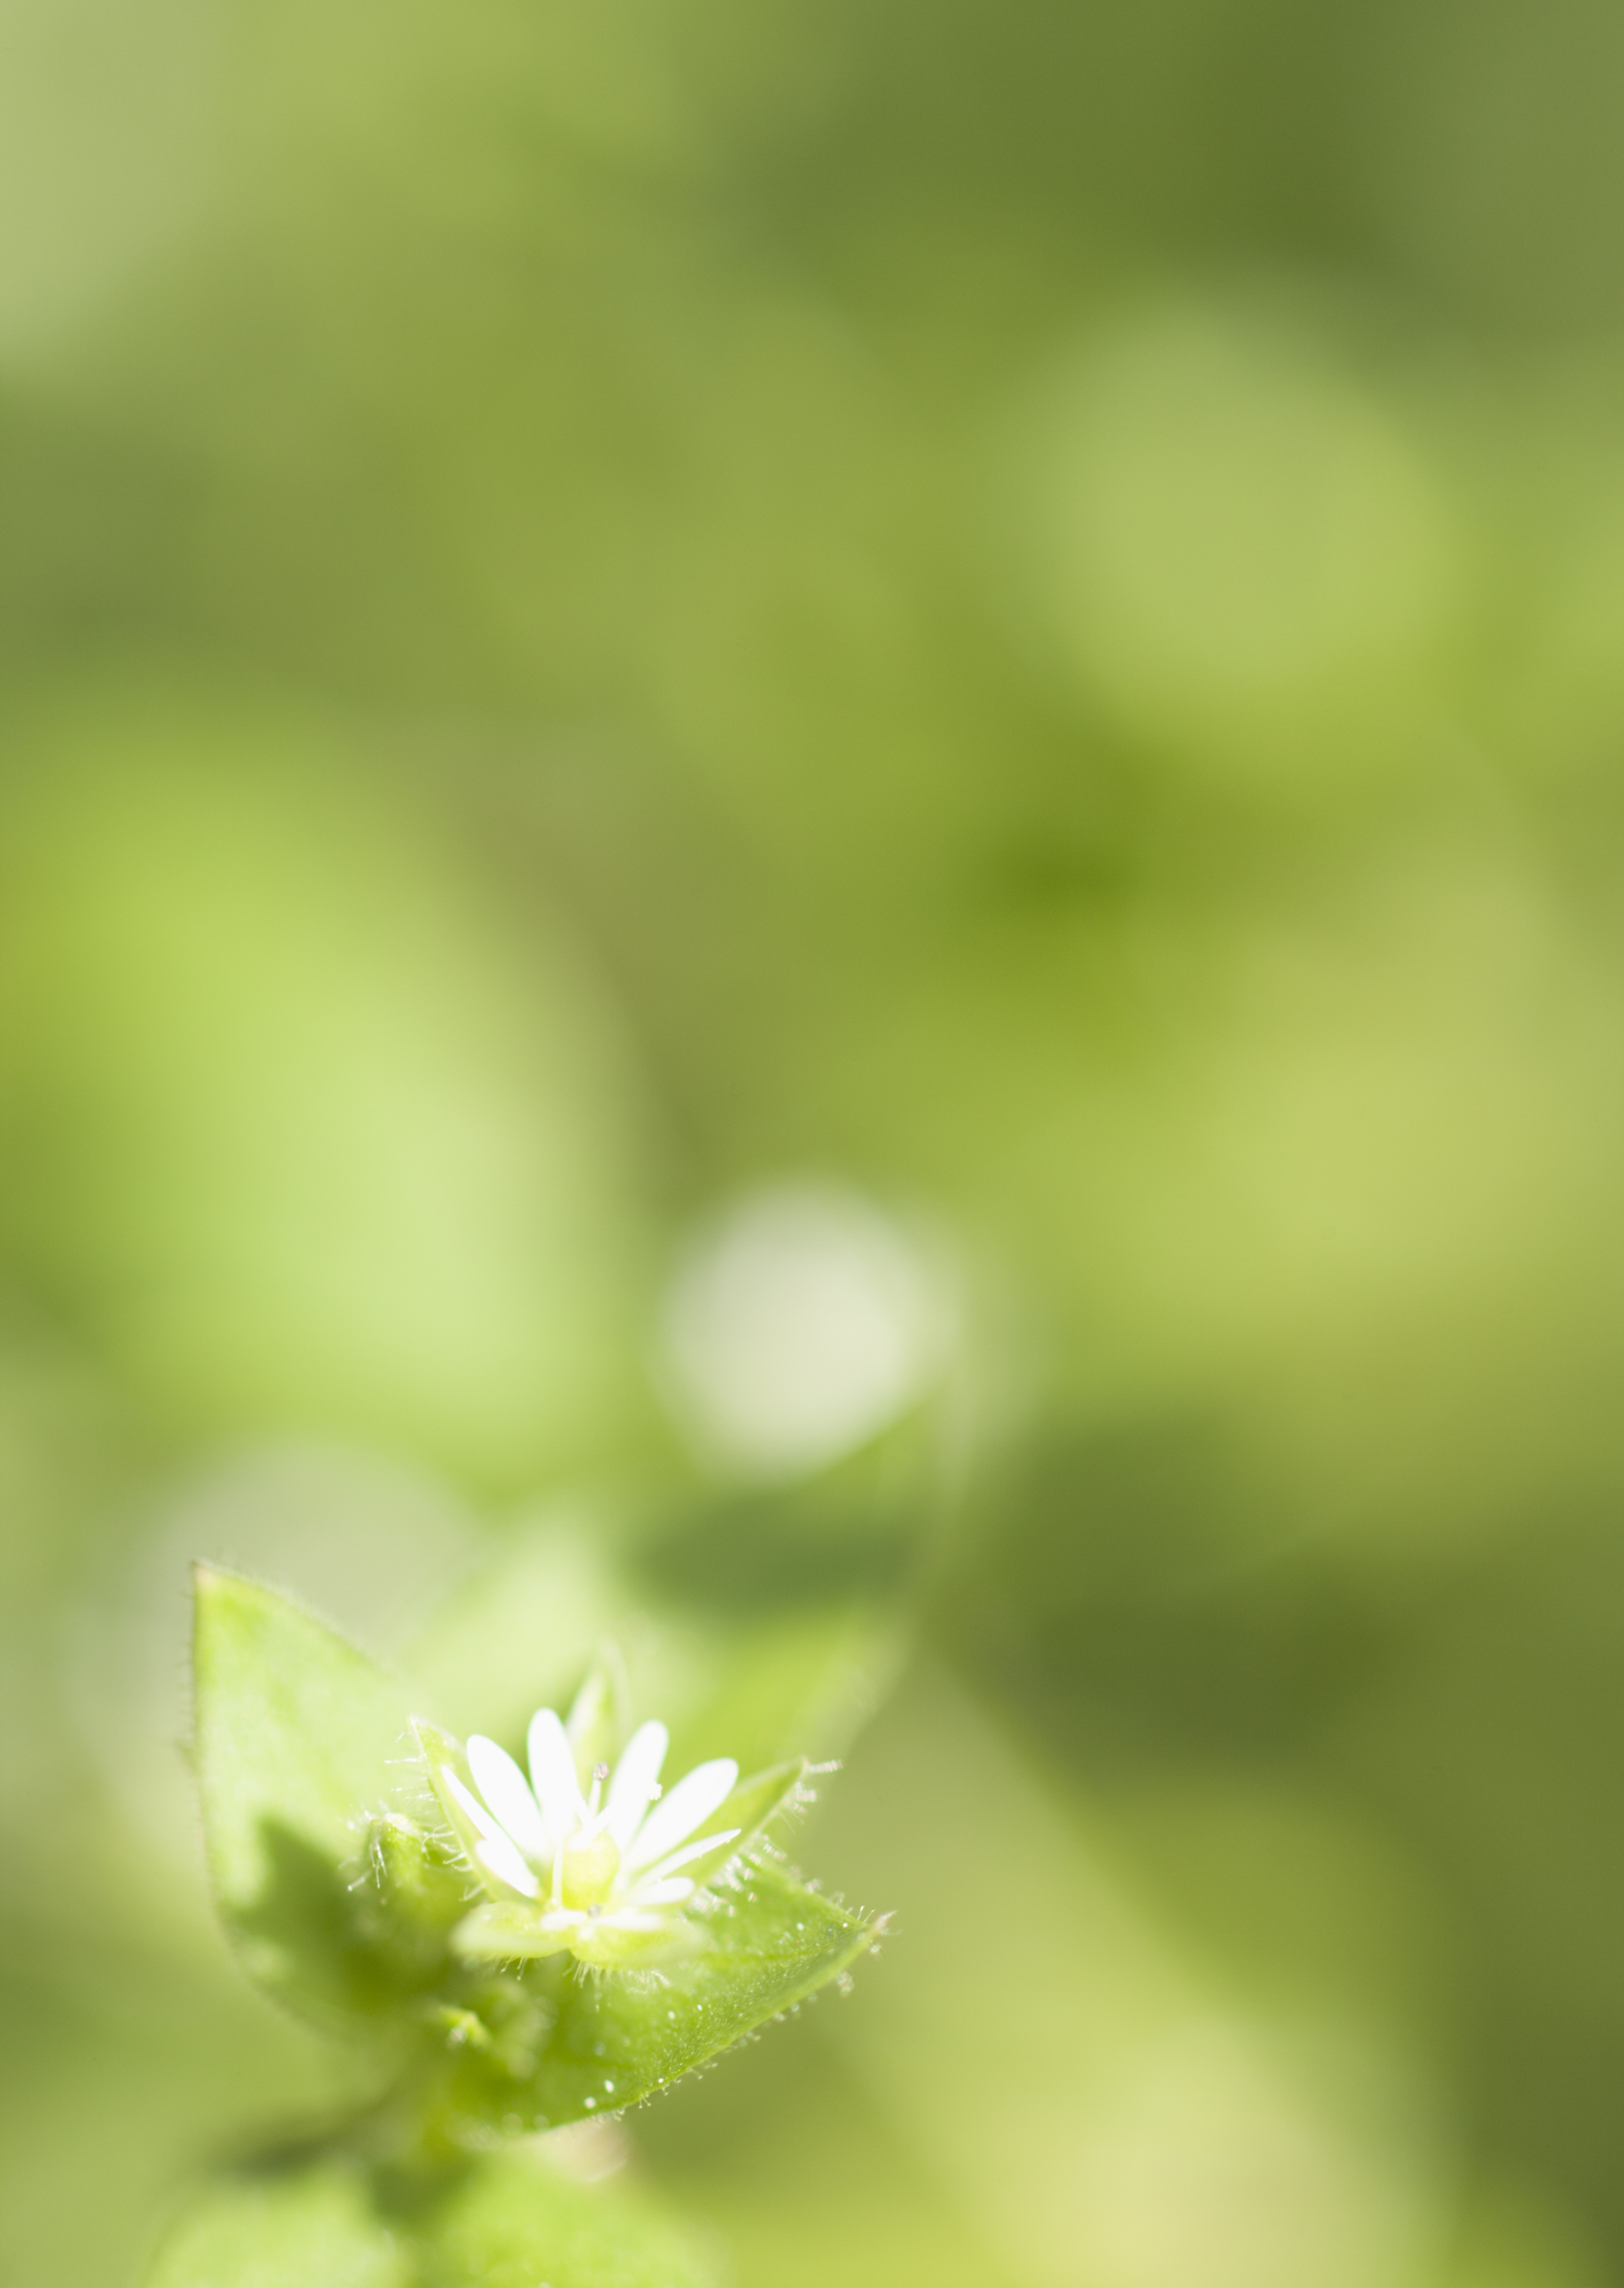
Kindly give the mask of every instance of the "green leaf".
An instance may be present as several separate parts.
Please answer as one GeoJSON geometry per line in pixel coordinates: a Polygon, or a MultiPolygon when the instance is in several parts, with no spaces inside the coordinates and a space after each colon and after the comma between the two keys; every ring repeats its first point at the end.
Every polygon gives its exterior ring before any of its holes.
{"type": "Polygon", "coordinates": [[[465,2044],[448,2061],[440,2103],[448,2136],[474,2141],[493,2122],[514,2129],[547,2128],[620,2109],[662,2088],[842,1975],[874,1942],[879,1926],[805,1886],[780,1860],[762,1853],[736,1863],[709,1909],[686,1919],[701,1948],[690,1957],[661,1963],[657,1974],[585,1975],[558,1958],[530,1963],[492,1984],[543,1999],[550,2020],[532,2070],[518,2077],[497,2069],[487,2054],[465,2044]]]}
{"type": "Polygon", "coordinates": [[[273,1992],[329,2026],[371,2022],[415,1982],[412,1963],[400,1954],[368,1873],[366,1816],[382,1807],[412,1745],[402,1690],[384,1669],[285,1596],[227,1571],[198,1569],[194,1633],[195,1752],[210,1871],[217,1901],[249,1972],[273,1992]]]}
{"type": "Polygon", "coordinates": [[[146,2288],[713,2288],[716,2274],[701,2248],[649,2200],[622,2184],[580,2182],[546,2149],[492,2155],[436,2176],[395,2173],[339,2158],[222,2182],[206,2190],[165,2236],[147,2278],[146,2288]]]}
{"type": "Polygon", "coordinates": [[[662,1973],[661,1982],[646,1987],[625,1979],[565,1981],[556,2023],[535,2081],[540,2110],[552,2125],[633,2101],[669,2084],[844,1973],[873,1943],[874,1927],[834,1901],[809,1889],[780,1861],[741,1862],[736,1880],[710,1913],[692,1917],[707,1941],[704,1952],[662,1973]]]}
{"type": "Polygon", "coordinates": [[[164,2238],[147,2278],[146,2288],[414,2288],[418,2268],[377,2212],[369,2179],[357,2165],[334,2162],[301,2171],[236,2180],[209,2189],[164,2238]]]}
{"type": "Polygon", "coordinates": [[[573,2181],[543,2151],[495,2156],[472,2170],[432,2218],[424,2234],[424,2288],[715,2288],[717,2271],[705,2252],[650,2202],[624,2186],[573,2181]]]}

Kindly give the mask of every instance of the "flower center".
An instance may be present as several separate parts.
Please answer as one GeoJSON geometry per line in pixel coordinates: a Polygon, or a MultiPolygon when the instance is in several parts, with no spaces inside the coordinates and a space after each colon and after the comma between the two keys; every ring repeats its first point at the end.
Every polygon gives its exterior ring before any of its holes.
{"type": "Polygon", "coordinates": [[[607,1899],[620,1866],[620,1852],[612,1836],[606,1831],[582,1828],[566,1841],[560,1855],[559,1891],[563,1905],[580,1911],[599,1906],[607,1899]]]}

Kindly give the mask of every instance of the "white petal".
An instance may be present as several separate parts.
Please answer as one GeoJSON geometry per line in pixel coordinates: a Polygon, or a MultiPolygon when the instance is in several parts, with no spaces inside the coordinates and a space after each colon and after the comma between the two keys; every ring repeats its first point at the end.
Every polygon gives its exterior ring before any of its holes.
{"type": "Polygon", "coordinates": [[[475,1847],[475,1855],[487,1869],[512,1887],[531,1897],[539,1896],[539,1883],[516,1847],[506,1835],[499,1833],[480,1842],[475,1847]]]}
{"type": "Polygon", "coordinates": [[[673,1874],[678,1869],[724,1843],[731,1842],[741,1833],[741,1829],[734,1828],[705,1835],[689,1843],[665,1857],[651,1872],[657,1878],[673,1874]]]}
{"type": "Polygon", "coordinates": [[[441,1765],[439,1776],[482,1839],[474,1847],[474,1855],[491,1871],[527,1896],[539,1896],[539,1885],[515,1846],[448,1765],[441,1765]]]}
{"type": "Polygon", "coordinates": [[[497,1744],[483,1736],[470,1736],[466,1744],[467,1760],[476,1784],[489,1809],[519,1848],[534,1859],[544,1860],[550,1855],[547,1832],[529,1786],[517,1762],[497,1744]]]}
{"type": "Polygon", "coordinates": [[[642,1909],[676,1903],[692,1895],[695,1888],[693,1881],[683,1876],[669,1876],[659,1879],[647,1881],[638,1887],[629,1903],[633,1909],[642,1909]]]}
{"type": "Polygon", "coordinates": [[[608,1831],[623,1855],[649,1805],[669,1742],[666,1726],[653,1720],[640,1726],[621,1756],[610,1783],[606,1800],[608,1831]]]}
{"type": "Polygon", "coordinates": [[[658,1913],[641,1911],[633,1908],[625,1908],[601,1916],[598,1919],[599,1927],[625,1931],[654,1932],[666,1928],[666,1919],[658,1913]]]}
{"type": "Polygon", "coordinates": [[[551,1847],[555,1851],[584,1819],[587,1811],[575,1776],[573,1757],[562,1722],[554,1710],[543,1708],[532,1717],[528,1733],[528,1752],[531,1779],[551,1847]]]}
{"type": "Polygon", "coordinates": [[[509,1839],[481,1802],[473,1795],[449,1765],[441,1765],[439,1776],[480,1835],[488,1840],[499,1842],[509,1839]]]}
{"type": "Polygon", "coordinates": [[[707,1762],[687,1774],[652,1809],[624,1857],[628,1873],[649,1865],[685,1841],[724,1801],[738,1780],[738,1764],[730,1758],[707,1762]]]}

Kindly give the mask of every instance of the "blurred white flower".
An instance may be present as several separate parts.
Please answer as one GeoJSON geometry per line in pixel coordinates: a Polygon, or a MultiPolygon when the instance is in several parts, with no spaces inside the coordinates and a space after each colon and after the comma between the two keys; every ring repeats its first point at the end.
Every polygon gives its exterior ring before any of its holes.
{"type": "Polygon", "coordinates": [[[938,1378],[949,1352],[955,1314],[943,1270],[897,1221],[854,1194],[829,1185],[778,1186],[747,1197],[697,1242],[678,1270],[667,1297],[662,1330],[662,1380],[674,1407],[701,1447],[723,1464],[764,1475],[791,1475],[832,1462],[899,1418],[938,1378]]]}

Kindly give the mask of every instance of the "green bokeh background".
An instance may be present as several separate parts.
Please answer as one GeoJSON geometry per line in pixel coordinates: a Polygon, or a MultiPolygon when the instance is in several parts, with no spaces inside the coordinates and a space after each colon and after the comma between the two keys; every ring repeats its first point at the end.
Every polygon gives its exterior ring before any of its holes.
{"type": "Polygon", "coordinates": [[[630,2173],[722,2247],[740,2288],[1599,2288],[1624,2268],[1624,14],[1599,0],[3,0],[0,81],[0,1137],[4,2240],[18,2288],[126,2281],[197,2168],[323,2101],[337,2068],[241,1985],[210,1925],[177,1760],[181,1559],[242,1552],[389,1649],[435,1585],[549,1505],[575,1504],[583,1565],[614,1538],[655,1623],[756,1628],[771,1660],[847,1595],[894,1601],[893,1682],[797,1849],[899,1931],[859,1985],[631,2122],[630,2173]],[[836,1181],[937,1235],[967,1298],[954,1387],[880,1450],[793,1487],[731,1488],[682,1440],[652,1370],[662,1288],[689,1233],[756,1185],[836,1181]]]}

